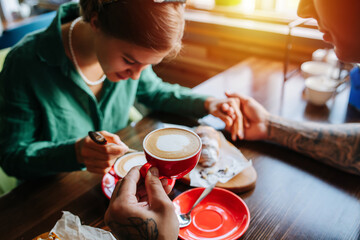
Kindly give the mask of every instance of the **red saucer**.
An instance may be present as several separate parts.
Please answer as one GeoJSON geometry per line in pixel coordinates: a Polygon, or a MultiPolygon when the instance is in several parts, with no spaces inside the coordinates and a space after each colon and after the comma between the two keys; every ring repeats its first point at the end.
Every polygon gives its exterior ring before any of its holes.
{"type": "MultiPolygon", "coordinates": [[[[237,195],[227,190],[220,188],[214,188],[211,193],[200,202],[193,210],[191,214],[192,220],[191,224],[189,226],[180,229],[179,236],[181,239],[192,240],[206,239],[227,240],[233,240],[237,239],[244,234],[248,227],[250,222],[250,213],[244,201],[237,195]]],[[[173,200],[177,213],[181,212],[182,213],[188,212],[200,195],[204,188],[195,188],[182,193],[173,200]]]]}
{"type": "Polygon", "coordinates": [[[102,182],[102,190],[105,195],[108,199],[110,199],[113,192],[115,188],[117,182],[119,181],[120,177],[116,176],[115,172],[113,168],[113,166],[110,171],[111,172],[106,173],[103,177],[102,182]]]}
{"type": "MultiPolygon", "coordinates": [[[[113,166],[110,171],[103,176],[102,181],[102,190],[105,196],[109,199],[110,199],[115,188],[116,184],[121,178],[122,177],[117,176],[113,168],[113,166]]],[[[168,185],[171,185],[173,189],[176,181],[175,179],[168,179],[168,185]]]]}

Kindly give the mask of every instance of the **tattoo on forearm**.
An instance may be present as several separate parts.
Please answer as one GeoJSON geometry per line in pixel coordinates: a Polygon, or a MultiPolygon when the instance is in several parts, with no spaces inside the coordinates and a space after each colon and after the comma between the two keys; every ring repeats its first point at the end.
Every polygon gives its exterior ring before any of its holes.
{"type": "Polygon", "coordinates": [[[303,123],[291,121],[278,117],[272,117],[269,122],[269,127],[268,136],[270,140],[279,144],[290,148],[301,153],[305,154],[322,161],[328,164],[346,171],[360,175],[360,124],[346,124],[336,125],[313,123],[303,123]]]}
{"type": "Polygon", "coordinates": [[[129,217],[128,220],[130,224],[122,224],[112,221],[108,224],[112,231],[117,237],[118,239],[123,240],[157,240],[159,235],[157,225],[154,219],[150,218],[144,220],[140,218],[136,217],[129,217]]]}

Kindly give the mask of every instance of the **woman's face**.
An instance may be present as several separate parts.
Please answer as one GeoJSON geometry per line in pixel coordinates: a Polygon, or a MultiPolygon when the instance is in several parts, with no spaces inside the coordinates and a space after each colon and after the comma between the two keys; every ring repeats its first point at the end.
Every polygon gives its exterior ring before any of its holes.
{"type": "Polygon", "coordinates": [[[314,18],[318,21],[319,30],[324,33],[324,40],[334,45],[335,52],[339,59],[348,62],[360,62],[360,0],[301,0],[298,9],[298,16],[305,18],[314,18]]]}
{"type": "Polygon", "coordinates": [[[141,47],[107,35],[98,30],[95,39],[95,50],[100,64],[108,79],[113,82],[116,82],[130,78],[135,80],[139,79],[141,73],[146,67],[160,63],[169,53],[171,49],[164,51],[157,51],[141,47]]]}

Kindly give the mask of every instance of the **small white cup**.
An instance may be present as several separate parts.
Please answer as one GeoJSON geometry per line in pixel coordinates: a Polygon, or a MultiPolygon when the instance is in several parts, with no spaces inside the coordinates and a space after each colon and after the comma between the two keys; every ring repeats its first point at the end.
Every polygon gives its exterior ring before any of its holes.
{"type": "Polygon", "coordinates": [[[332,73],[333,67],[331,64],[324,62],[313,61],[309,61],[301,64],[301,72],[304,78],[307,78],[313,76],[318,76],[322,75],[324,76],[328,76],[332,73]]]}
{"type": "Polygon", "coordinates": [[[306,92],[306,97],[308,101],[315,105],[320,106],[325,105],[328,100],[332,97],[336,90],[335,85],[336,87],[336,81],[331,79],[324,76],[312,76],[314,77],[310,77],[305,80],[306,92]]]}
{"type": "Polygon", "coordinates": [[[144,152],[136,152],[132,153],[129,153],[124,155],[118,159],[117,160],[114,165],[114,170],[117,176],[121,178],[125,177],[125,176],[132,167],[137,166],[141,166],[146,163],[144,152]]]}

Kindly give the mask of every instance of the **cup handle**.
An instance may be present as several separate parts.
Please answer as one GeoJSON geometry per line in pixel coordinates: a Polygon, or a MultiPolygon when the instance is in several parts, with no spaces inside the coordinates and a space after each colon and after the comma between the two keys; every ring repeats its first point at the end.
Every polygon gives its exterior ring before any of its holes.
{"type": "Polygon", "coordinates": [[[304,100],[309,101],[309,93],[307,87],[305,87],[303,91],[303,96],[304,100]]]}
{"type": "Polygon", "coordinates": [[[108,173],[116,179],[119,179],[120,178],[116,173],[113,167],[112,167],[108,173]]]}
{"type": "Polygon", "coordinates": [[[176,182],[176,179],[172,178],[167,178],[168,182],[168,185],[172,187],[173,188],[176,182]]]}
{"type": "Polygon", "coordinates": [[[143,179],[144,178],[145,178],[147,174],[147,173],[152,166],[151,164],[147,162],[147,163],[144,164],[140,169],[140,173],[143,179]]]}
{"type": "MultiPolygon", "coordinates": [[[[140,169],[140,171],[141,177],[145,179],[146,175],[147,175],[147,173],[152,166],[151,164],[147,162],[147,163],[144,164],[140,169]]],[[[159,179],[166,178],[168,181],[168,185],[174,187],[176,180],[175,178],[169,178],[162,176],[160,176],[159,179]]]]}
{"type": "MultiPolygon", "coordinates": [[[[147,174],[147,173],[152,166],[151,164],[147,162],[147,163],[144,164],[140,169],[140,173],[142,178],[145,178],[147,174]]],[[[168,185],[169,185],[173,187],[175,185],[176,179],[172,178],[168,178],[163,176],[160,176],[159,179],[166,178],[168,181],[168,185]]]]}

